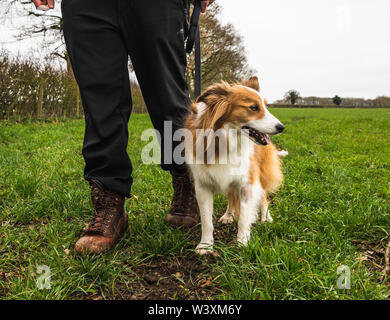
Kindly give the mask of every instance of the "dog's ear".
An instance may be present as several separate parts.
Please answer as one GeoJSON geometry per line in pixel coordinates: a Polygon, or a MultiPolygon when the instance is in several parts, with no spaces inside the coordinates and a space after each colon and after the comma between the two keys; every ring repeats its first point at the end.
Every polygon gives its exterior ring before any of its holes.
{"type": "Polygon", "coordinates": [[[228,109],[228,105],[229,105],[226,99],[222,99],[217,102],[210,108],[207,109],[205,115],[207,114],[208,115],[204,117],[202,127],[204,129],[212,129],[215,131],[219,129],[222,118],[227,114],[228,109]]]}
{"type": "Polygon", "coordinates": [[[208,105],[214,101],[227,96],[229,91],[228,91],[230,87],[227,83],[224,82],[219,84],[213,85],[209,87],[198,97],[196,101],[197,103],[202,102],[208,105]]]}
{"type": "Polygon", "coordinates": [[[260,91],[260,87],[258,77],[254,76],[253,76],[246,81],[241,84],[248,87],[249,87],[257,91],[260,91]]]}
{"type": "Polygon", "coordinates": [[[224,82],[220,84],[214,85],[208,88],[197,100],[198,103],[203,102],[207,106],[204,112],[200,118],[201,124],[202,129],[211,129],[215,130],[219,129],[219,123],[223,117],[227,113],[229,105],[228,97],[229,91],[230,86],[224,82]]]}

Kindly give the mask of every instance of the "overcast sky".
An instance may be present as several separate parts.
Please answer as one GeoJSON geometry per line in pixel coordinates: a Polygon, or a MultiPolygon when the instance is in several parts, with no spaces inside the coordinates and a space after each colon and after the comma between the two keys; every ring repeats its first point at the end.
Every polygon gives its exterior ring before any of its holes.
{"type": "MultiPolygon", "coordinates": [[[[225,22],[231,22],[243,37],[250,66],[258,71],[264,95],[271,101],[281,98],[287,90],[296,89],[304,96],[333,96],[337,94],[346,97],[358,97],[373,98],[379,95],[390,95],[390,0],[382,0],[263,0],[216,0],[224,8],[220,18],[225,22]]],[[[28,41],[21,45],[8,43],[0,44],[1,47],[17,51],[26,52],[29,47],[38,45],[37,42],[28,41]]],[[[0,26],[0,42],[11,41],[10,29],[0,26]]]]}

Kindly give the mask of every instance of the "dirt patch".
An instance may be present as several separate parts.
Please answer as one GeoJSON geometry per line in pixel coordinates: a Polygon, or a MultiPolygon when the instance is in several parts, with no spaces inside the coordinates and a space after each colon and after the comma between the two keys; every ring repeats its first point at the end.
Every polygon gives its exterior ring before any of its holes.
{"type": "Polygon", "coordinates": [[[138,266],[134,270],[139,280],[132,284],[130,290],[121,294],[121,298],[132,299],[152,299],[206,299],[219,291],[213,285],[213,279],[210,264],[215,262],[215,258],[211,256],[204,259],[201,259],[193,253],[185,258],[174,258],[171,262],[161,258],[150,261],[150,263],[138,266]]]}
{"type": "MultiPolygon", "coordinates": [[[[215,275],[213,271],[213,267],[219,260],[217,250],[215,255],[200,256],[194,252],[189,254],[184,257],[160,257],[151,259],[144,263],[137,266],[133,269],[134,273],[130,276],[133,280],[128,284],[117,284],[115,287],[115,293],[107,298],[114,299],[149,300],[158,300],[183,299],[187,300],[208,299],[216,295],[222,293],[215,281],[215,275]]],[[[235,225],[223,226],[216,223],[215,234],[215,242],[233,243],[235,240],[237,229],[235,225]]],[[[199,230],[194,230],[194,239],[200,239],[200,234],[199,230]]]]}
{"type": "Polygon", "coordinates": [[[9,287],[11,275],[11,273],[0,270],[0,297],[4,297],[8,292],[9,291],[9,287]]]}
{"type": "Polygon", "coordinates": [[[379,274],[378,281],[386,280],[386,277],[384,275],[385,263],[386,245],[383,245],[383,243],[379,243],[368,241],[361,241],[353,240],[353,242],[359,249],[359,255],[356,259],[363,261],[368,269],[379,274]]]}

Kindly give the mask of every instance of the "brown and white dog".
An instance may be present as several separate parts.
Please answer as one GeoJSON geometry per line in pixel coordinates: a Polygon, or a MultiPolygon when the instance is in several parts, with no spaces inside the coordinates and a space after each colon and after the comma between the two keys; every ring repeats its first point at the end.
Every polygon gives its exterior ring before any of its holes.
{"type": "Polygon", "coordinates": [[[258,80],[255,76],[244,83],[233,85],[225,83],[217,84],[210,87],[203,93],[191,107],[191,113],[186,120],[185,128],[191,132],[191,139],[185,139],[186,149],[185,153],[186,161],[193,178],[200,211],[202,231],[201,241],[196,249],[199,254],[205,254],[213,251],[213,209],[214,195],[220,193],[228,195],[228,208],[219,221],[225,224],[233,222],[234,217],[238,222],[238,230],[237,241],[246,245],[250,237],[250,229],[252,224],[256,222],[259,207],[261,211],[261,221],[273,222],[268,207],[267,194],[277,190],[283,179],[280,157],[287,155],[287,151],[278,151],[271,141],[268,135],[280,134],[284,129],[283,124],[268,111],[266,101],[260,93],[258,80]]]}

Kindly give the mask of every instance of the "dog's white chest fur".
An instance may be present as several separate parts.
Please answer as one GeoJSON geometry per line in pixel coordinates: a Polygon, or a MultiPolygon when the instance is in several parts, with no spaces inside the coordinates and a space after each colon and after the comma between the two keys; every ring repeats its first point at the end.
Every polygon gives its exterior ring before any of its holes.
{"type": "Polygon", "coordinates": [[[235,150],[229,146],[229,155],[219,155],[218,163],[210,165],[202,164],[195,164],[189,165],[193,175],[196,184],[208,189],[214,194],[221,193],[225,194],[233,187],[239,188],[247,184],[248,182],[251,163],[251,158],[254,148],[253,142],[245,138],[246,140],[246,147],[242,148],[240,144],[235,150]]]}

